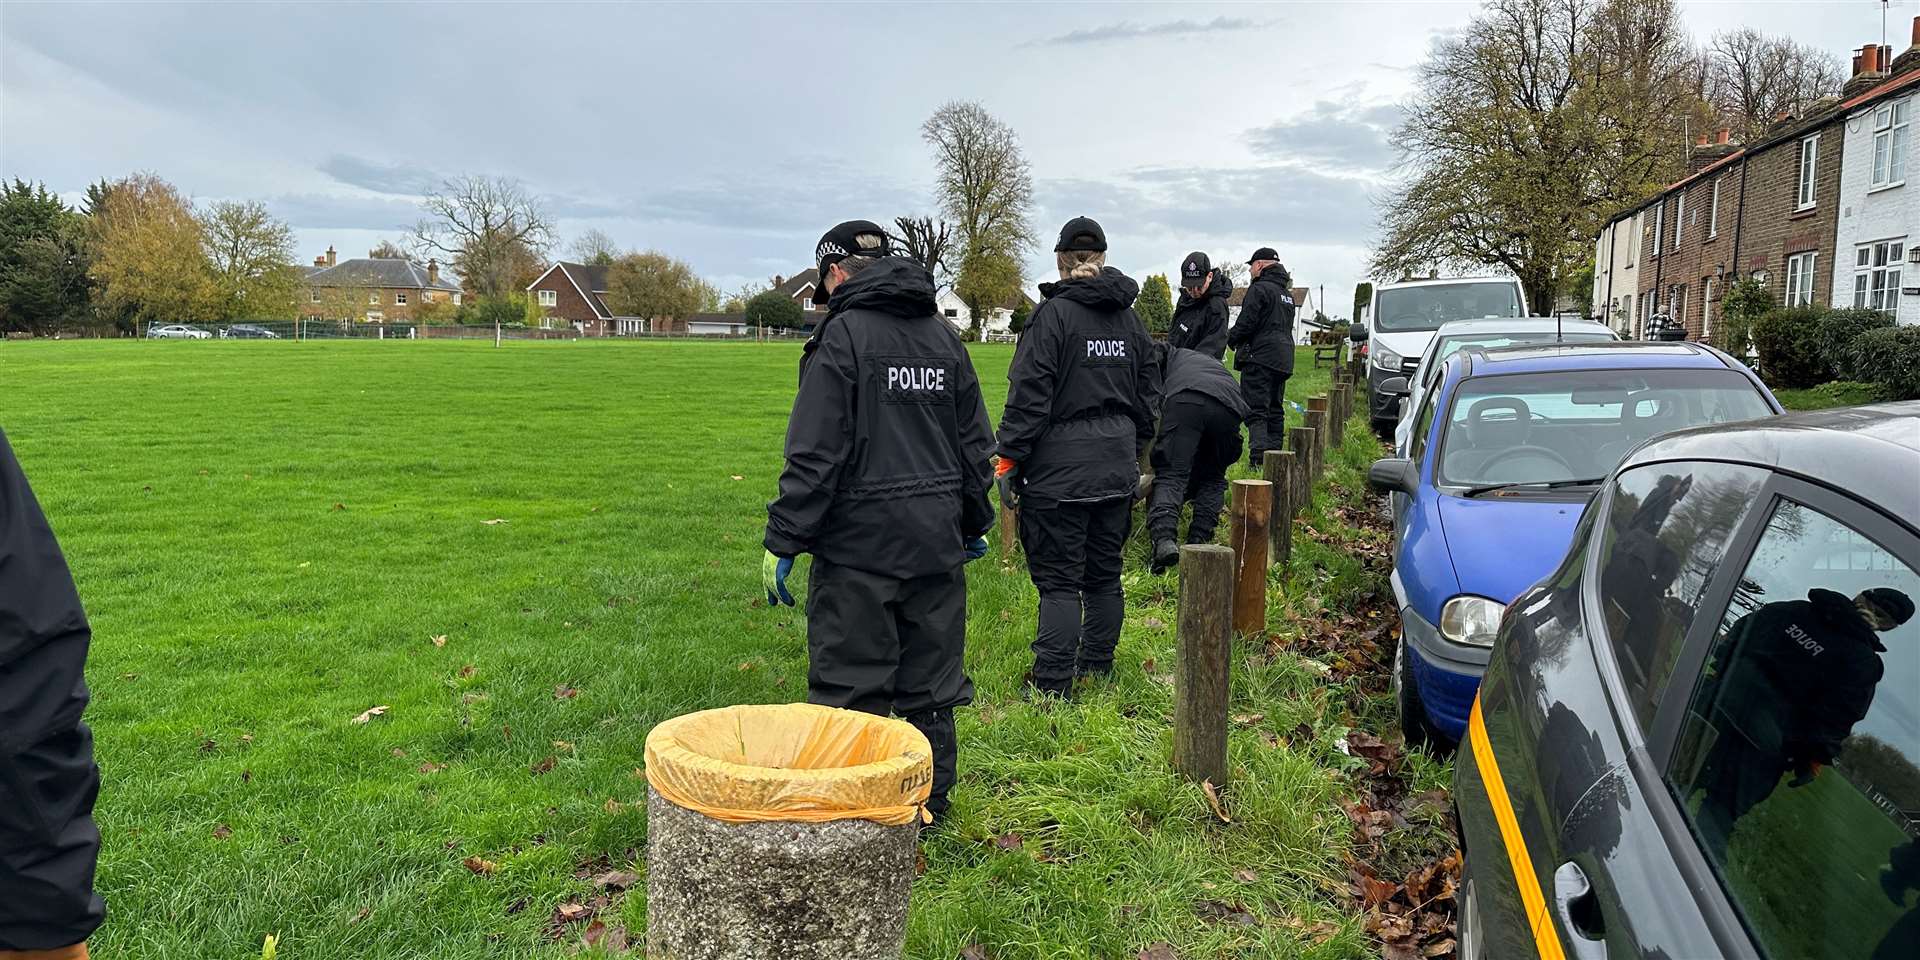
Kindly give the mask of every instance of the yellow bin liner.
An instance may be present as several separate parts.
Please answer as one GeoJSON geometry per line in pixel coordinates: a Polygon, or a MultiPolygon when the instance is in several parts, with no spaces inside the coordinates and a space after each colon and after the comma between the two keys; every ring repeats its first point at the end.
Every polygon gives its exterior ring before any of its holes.
{"type": "Polygon", "coordinates": [[[717,820],[732,822],[820,822],[859,818],[887,825],[902,825],[926,818],[924,804],[931,792],[931,745],[922,733],[905,721],[813,704],[777,705],[740,705],[687,714],[658,724],[647,736],[645,748],[646,777],[651,787],[666,801],[717,820]]]}

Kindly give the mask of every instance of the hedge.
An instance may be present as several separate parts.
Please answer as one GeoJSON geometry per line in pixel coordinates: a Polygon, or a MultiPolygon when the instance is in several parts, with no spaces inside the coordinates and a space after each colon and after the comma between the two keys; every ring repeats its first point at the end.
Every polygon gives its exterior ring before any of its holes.
{"type": "Polygon", "coordinates": [[[1860,376],[1854,365],[1857,354],[1855,339],[1868,331],[1895,326],[1892,318],[1887,312],[1865,309],[1835,309],[1820,318],[1815,335],[1817,348],[1822,358],[1839,378],[1854,380],[1867,379],[1860,376]]]}
{"type": "Polygon", "coordinates": [[[1852,365],[1859,379],[1878,383],[1885,387],[1895,399],[1920,399],[1920,325],[1875,328],[1859,335],[1853,342],[1852,365]]]}
{"type": "Polygon", "coordinates": [[[1788,388],[1804,388],[1834,379],[1834,370],[1821,354],[1818,336],[1822,319],[1828,311],[1820,307],[1803,306],[1769,311],[1753,324],[1752,338],[1759,357],[1762,376],[1772,386],[1788,388]]]}

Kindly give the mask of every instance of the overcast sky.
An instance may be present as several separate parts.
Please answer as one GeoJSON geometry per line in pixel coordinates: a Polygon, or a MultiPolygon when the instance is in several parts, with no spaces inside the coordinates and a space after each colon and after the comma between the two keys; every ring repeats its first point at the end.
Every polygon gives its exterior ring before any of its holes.
{"type": "MultiPolygon", "coordinates": [[[[565,241],[595,226],[625,245],[670,252],[725,288],[806,267],[814,241],[835,220],[931,212],[929,153],[917,134],[921,121],[947,100],[976,100],[1018,130],[1033,168],[1041,251],[1065,218],[1089,214],[1106,225],[1113,263],[1135,276],[1174,271],[1188,249],[1243,261],[1256,245],[1275,245],[1299,282],[1323,286],[1343,315],[1375,234],[1374,197],[1395,160],[1385,141],[1417,63],[1435,37],[1464,25],[1478,4],[1457,2],[1327,2],[1212,4],[441,4],[310,0],[295,4],[0,4],[0,175],[42,181],[72,199],[91,181],[148,169],[200,201],[259,198],[295,228],[303,260],[332,246],[357,257],[381,238],[400,239],[418,218],[417,195],[449,173],[514,176],[546,199],[565,241]]],[[[1879,0],[1695,0],[1682,6],[1697,37],[1746,22],[1845,54],[1880,37],[1879,0]]],[[[1891,40],[1902,49],[1920,0],[1891,5],[1891,40]]],[[[1051,254],[1035,255],[1032,275],[1051,267],[1051,254]]]]}

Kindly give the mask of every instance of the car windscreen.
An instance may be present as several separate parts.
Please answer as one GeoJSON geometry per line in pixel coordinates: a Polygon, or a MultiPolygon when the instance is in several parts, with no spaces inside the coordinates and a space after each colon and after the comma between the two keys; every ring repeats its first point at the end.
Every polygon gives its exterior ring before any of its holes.
{"type": "Polygon", "coordinates": [[[1610,342],[1618,339],[1609,333],[1585,331],[1557,334],[1553,331],[1541,331],[1499,334],[1473,334],[1438,338],[1433,355],[1423,375],[1423,383],[1430,385],[1437,375],[1437,371],[1452,354],[1467,348],[1494,349],[1514,345],[1547,342],[1585,343],[1590,342],[1610,342]]]}
{"type": "Polygon", "coordinates": [[[1450,321],[1488,317],[1517,317],[1523,314],[1516,286],[1507,280],[1434,284],[1382,290],[1376,296],[1374,329],[1383,332],[1423,331],[1434,330],[1450,321]]]}
{"type": "Polygon", "coordinates": [[[1561,371],[1476,377],[1462,382],[1451,398],[1435,476],[1439,484],[1470,487],[1497,484],[1538,484],[1598,478],[1608,475],[1626,454],[1645,439],[1688,427],[1762,417],[1773,411],[1750,380],[1731,370],[1664,369],[1561,371]]]}

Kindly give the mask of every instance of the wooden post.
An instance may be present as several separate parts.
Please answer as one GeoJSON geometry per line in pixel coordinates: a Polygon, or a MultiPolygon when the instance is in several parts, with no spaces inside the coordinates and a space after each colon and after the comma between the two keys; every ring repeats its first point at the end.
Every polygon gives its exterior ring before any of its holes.
{"type": "Polygon", "coordinates": [[[1349,394],[1349,384],[1343,381],[1335,385],[1330,396],[1329,411],[1329,428],[1331,432],[1331,446],[1337,450],[1344,443],[1344,425],[1347,417],[1346,410],[1346,399],[1349,394]]]}
{"type": "Polygon", "coordinates": [[[1292,519],[1297,512],[1294,500],[1293,484],[1295,477],[1294,456],[1292,452],[1270,450],[1265,455],[1264,476],[1273,486],[1269,540],[1269,565],[1283,568],[1289,563],[1292,519]]]}
{"type": "Polygon", "coordinates": [[[1180,550],[1174,731],[1174,763],[1177,771],[1190,780],[1224,786],[1227,778],[1227,731],[1234,552],[1225,546],[1209,545],[1185,545],[1180,550]]]}
{"type": "Polygon", "coordinates": [[[1315,442],[1314,431],[1309,427],[1303,426],[1290,429],[1290,445],[1295,457],[1296,474],[1291,501],[1297,517],[1311,503],[1314,482],[1312,452],[1315,442]]]}
{"type": "Polygon", "coordinates": [[[1003,505],[999,517],[999,529],[1003,561],[1011,562],[1017,542],[1018,514],[1018,507],[1007,507],[1003,505]]]}
{"type": "Polygon", "coordinates": [[[1266,618],[1265,594],[1272,486],[1265,480],[1234,480],[1232,487],[1230,543],[1235,555],[1235,585],[1233,599],[1233,628],[1240,635],[1253,635],[1263,631],[1266,618]]]}
{"type": "Polygon", "coordinates": [[[1323,477],[1326,449],[1327,431],[1326,427],[1327,415],[1324,398],[1312,398],[1309,402],[1309,408],[1304,417],[1304,423],[1312,433],[1313,443],[1309,444],[1308,453],[1311,459],[1311,475],[1316,483],[1323,477]]]}

